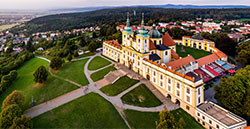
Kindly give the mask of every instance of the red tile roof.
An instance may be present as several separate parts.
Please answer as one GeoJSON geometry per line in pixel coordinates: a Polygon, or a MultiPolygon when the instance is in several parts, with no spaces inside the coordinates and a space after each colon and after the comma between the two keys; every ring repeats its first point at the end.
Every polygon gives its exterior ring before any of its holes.
{"type": "Polygon", "coordinates": [[[149,50],[153,50],[156,49],[156,48],[152,40],[150,38],[149,43],[149,50]]]}
{"type": "Polygon", "coordinates": [[[165,35],[162,34],[163,45],[164,44],[166,46],[172,46],[176,44],[173,39],[172,39],[168,33],[163,34],[165,35]]]}
{"type": "Polygon", "coordinates": [[[144,60],[159,67],[164,69],[170,72],[182,77],[191,81],[194,82],[194,79],[188,76],[173,70],[174,69],[170,69],[162,65],[158,64],[157,63],[145,58],[142,60],[144,60]]]}
{"type": "Polygon", "coordinates": [[[200,58],[196,60],[198,63],[198,67],[202,67],[200,66],[204,65],[214,62],[219,59],[220,59],[214,52],[213,54],[200,58]]]}
{"type": "Polygon", "coordinates": [[[103,41],[106,43],[117,48],[121,50],[122,48],[120,42],[119,44],[117,40],[112,40],[110,41],[103,41]]]}
{"type": "Polygon", "coordinates": [[[218,57],[222,58],[226,58],[228,56],[226,54],[221,51],[217,48],[212,46],[209,47],[215,50],[214,54],[215,53],[218,57]]]}
{"type": "Polygon", "coordinates": [[[178,54],[173,50],[171,50],[171,57],[177,60],[180,58],[178,54]]]}
{"type": "Polygon", "coordinates": [[[165,64],[168,66],[172,66],[170,67],[174,70],[177,70],[181,68],[183,66],[190,64],[190,62],[195,62],[195,60],[192,56],[189,56],[185,57],[181,59],[176,60],[165,64]]]}

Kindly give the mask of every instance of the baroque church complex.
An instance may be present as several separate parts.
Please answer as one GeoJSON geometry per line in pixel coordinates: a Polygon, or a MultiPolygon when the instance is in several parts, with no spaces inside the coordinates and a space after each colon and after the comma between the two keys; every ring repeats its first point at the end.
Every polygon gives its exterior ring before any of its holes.
{"type": "Polygon", "coordinates": [[[129,16],[128,16],[126,25],[122,33],[122,43],[118,43],[118,40],[106,41],[103,42],[103,55],[127,67],[150,81],[165,97],[170,98],[172,102],[177,104],[194,118],[202,125],[206,128],[211,129],[231,129],[233,128],[242,129],[247,126],[247,121],[240,117],[212,102],[204,101],[204,82],[209,81],[209,78],[217,77],[220,70],[226,70],[230,69],[230,65],[226,63],[227,61],[227,56],[215,47],[215,43],[197,35],[189,37],[185,35],[182,40],[173,40],[167,32],[159,32],[154,24],[150,31],[145,30],[143,15],[141,25],[137,34],[134,32],[130,26],[129,16]],[[191,56],[189,56],[182,58],[176,53],[176,44],[190,47],[210,52],[213,53],[209,55],[196,60],[191,56]],[[215,63],[222,66],[215,68],[215,63]],[[203,72],[210,76],[208,77],[203,74],[203,72]],[[202,74],[198,74],[200,70],[202,74]]]}

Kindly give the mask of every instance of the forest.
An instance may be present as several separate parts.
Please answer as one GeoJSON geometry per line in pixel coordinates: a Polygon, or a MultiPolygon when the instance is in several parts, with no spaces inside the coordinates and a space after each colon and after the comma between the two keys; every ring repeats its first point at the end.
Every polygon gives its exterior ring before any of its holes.
{"type": "Polygon", "coordinates": [[[130,11],[131,17],[131,24],[139,24],[141,19],[141,12],[145,13],[145,18],[146,24],[149,20],[155,23],[162,22],[166,22],[186,20],[193,20],[197,18],[212,18],[218,20],[230,20],[235,19],[250,18],[250,12],[249,14],[250,9],[247,8],[243,9],[169,9],[157,8],[135,7],[124,7],[122,8],[105,9],[96,11],[77,13],[73,13],[50,15],[36,18],[28,22],[24,25],[12,29],[12,32],[24,32],[29,34],[37,32],[53,31],[58,30],[75,29],[85,27],[93,26],[114,25],[125,24],[126,18],[126,13],[130,11]],[[135,10],[136,14],[133,14],[135,10]]]}

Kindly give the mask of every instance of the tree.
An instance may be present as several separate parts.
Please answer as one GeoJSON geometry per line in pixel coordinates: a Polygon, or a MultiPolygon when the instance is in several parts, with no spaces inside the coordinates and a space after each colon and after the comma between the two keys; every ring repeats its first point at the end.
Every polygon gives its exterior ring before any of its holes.
{"type": "Polygon", "coordinates": [[[95,52],[97,48],[97,46],[95,42],[93,41],[92,40],[88,46],[88,50],[92,52],[95,52]]]}
{"type": "Polygon", "coordinates": [[[78,51],[75,51],[74,53],[74,57],[78,57],[79,56],[78,51]]]}
{"type": "Polygon", "coordinates": [[[10,127],[10,129],[31,129],[33,125],[32,122],[33,121],[29,118],[28,118],[24,115],[20,116],[22,117],[18,117],[14,118],[13,123],[10,127]]]}
{"type": "MultiPolygon", "coordinates": [[[[172,129],[181,129],[183,128],[181,124],[175,121],[174,115],[169,111],[167,110],[163,110],[159,113],[160,119],[159,123],[156,128],[159,129],[169,129],[167,128],[172,129]]],[[[181,119],[180,121],[182,121],[181,119]]]]}
{"type": "Polygon", "coordinates": [[[22,115],[22,111],[18,105],[14,104],[15,105],[11,105],[7,107],[3,110],[2,111],[0,115],[0,128],[6,129],[11,128],[9,127],[13,124],[13,120],[17,117],[20,117],[22,115]]]}
{"type": "Polygon", "coordinates": [[[243,43],[238,47],[237,48],[238,57],[238,61],[245,66],[248,65],[250,65],[250,43],[249,42],[245,42],[243,43]]]}
{"type": "Polygon", "coordinates": [[[53,57],[50,63],[50,67],[55,70],[57,70],[61,68],[64,62],[60,57],[56,56],[57,57],[53,57]]]}
{"type": "Polygon", "coordinates": [[[236,53],[235,49],[236,50],[237,43],[232,39],[227,36],[222,38],[221,38],[217,44],[216,42],[216,47],[227,54],[228,55],[234,56],[236,53]]]}
{"type": "Polygon", "coordinates": [[[225,78],[220,79],[220,81],[219,86],[215,86],[215,93],[216,91],[215,97],[220,104],[225,108],[243,117],[248,120],[250,120],[250,107],[249,109],[250,101],[249,102],[250,94],[250,79],[249,81],[250,75],[250,65],[249,65],[244,68],[237,71],[237,72],[233,77],[225,78]],[[247,106],[249,107],[244,107],[247,106]]]}
{"type": "Polygon", "coordinates": [[[1,109],[3,110],[7,107],[11,105],[16,104],[21,108],[23,108],[25,101],[25,97],[23,92],[21,91],[14,90],[11,94],[6,97],[3,102],[2,105],[1,109]]]}
{"type": "Polygon", "coordinates": [[[87,44],[84,38],[82,37],[81,39],[80,37],[79,44],[81,47],[85,47],[87,44]]]}
{"type": "Polygon", "coordinates": [[[70,52],[67,57],[67,60],[70,61],[72,60],[72,56],[70,52]]]}
{"type": "Polygon", "coordinates": [[[44,67],[46,66],[41,66],[38,68],[37,69],[33,74],[34,78],[34,81],[37,83],[42,83],[46,81],[48,76],[48,72],[46,68],[44,67]]]}

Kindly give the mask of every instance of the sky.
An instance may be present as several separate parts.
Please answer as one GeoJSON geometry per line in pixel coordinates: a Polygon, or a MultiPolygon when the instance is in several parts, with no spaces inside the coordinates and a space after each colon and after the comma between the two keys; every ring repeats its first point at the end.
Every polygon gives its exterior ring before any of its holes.
{"type": "Polygon", "coordinates": [[[83,7],[104,6],[119,6],[140,5],[153,5],[174,4],[182,4],[203,5],[250,5],[250,0],[0,0],[1,2],[0,6],[0,10],[3,9],[37,9],[37,10],[41,9],[45,9],[66,8],[77,8],[83,7]]]}

